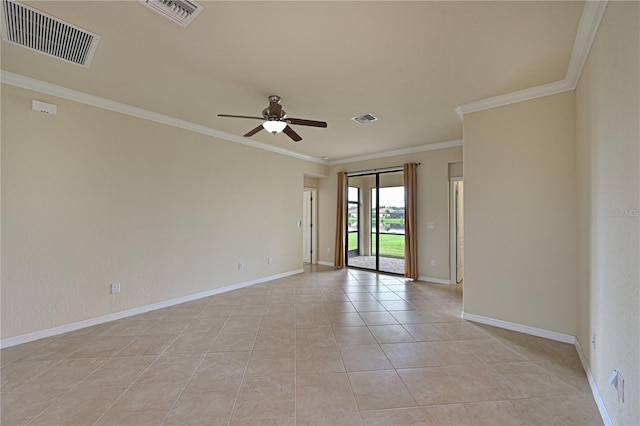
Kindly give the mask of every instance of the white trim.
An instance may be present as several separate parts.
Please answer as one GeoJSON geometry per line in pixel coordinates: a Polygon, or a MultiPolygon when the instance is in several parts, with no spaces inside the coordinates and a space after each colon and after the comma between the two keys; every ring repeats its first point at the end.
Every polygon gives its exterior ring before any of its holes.
{"type": "Polygon", "coordinates": [[[606,1],[586,1],[584,6],[582,15],[574,43],[572,54],[566,75],[565,80],[575,89],[579,81],[584,66],[588,57],[589,53],[605,11],[608,2],[606,1]]]}
{"type": "MultiPolygon", "coordinates": [[[[310,261],[310,264],[318,264],[318,233],[317,231],[318,227],[317,220],[318,222],[317,192],[318,192],[317,188],[309,187],[304,186],[303,189],[303,194],[308,191],[311,192],[311,208],[312,212],[311,223],[312,242],[311,247],[312,253],[310,261]]],[[[303,219],[303,231],[304,229],[304,217],[303,219]]]]}
{"type": "Polygon", "coordinates": [[[430,277],[424,276],[419,276],[417,281],[422,281],[439,284],[444,284],[448,285],[451,284],[451,280],[447,280],[430,277]]]}
{"type": "Polygon", "coordinates": [[[509,322],[463,312],[461,317],[466,320],[480,323],[519,332],[574,345],[586,375],[596,404],[602,419],[605,426],[614,426],[610,418],[593,376],[580,345],[575,336],[509,322]]]}
{"type": "Polygon", "coordinates": [[[457,250],[457,241],[455,217],[456,216],[455,207],[455,182],[464,182],[464,177],[450,177],[449,182],[449,226],[450,236],[449,240],[450,248],[450,283],[455,283],[457,280],[457,258],[456,254],[457,250]]]}
{"type": "Polygon", "coordinates": [[[604,402],[600,394],[594,378],[590,370],[590,369],[580,345],[576,339],[575,346],[576,350],[582,365],[587,377],[595,402],[600,413],[602,419],[605,426],[613,426],[613,422],[611,420],[609,416],[604,402]]]}
{"type": "Polygon", "coordinates": [[[314,157],[277,147],[190,122],[129,105],[49,83],[6,71],[0,70],[0,82],[14,86],[50,95],[107,110],[199,133],[236,143],[324,165],[344,164],[359,161],[381,158],[460,146],[464,145],[462,139],[419,146],[332,161],[327,161],[314,157]]]}
{"type": "Polygon", "coordinates": [[[232,142],[316,163],[327,165],[327,161],[273,146],[190,122],[129,105],[56,85],[2,70],[0,74],[0,82],[50,95],[107,110],[147,120],[206,135],[232,142]]]}
{"type": "MultiPolygon", "coordinates": [[[[101,108],[195,132],[252,147],[324,165],[336,165],[446,148],[464,145],[462,139],[379,153],[328,161],[258,142],[204,126],[110,100],[5,71],[0,71],[0,82],[101,108]]],[[[606,8],[608,0],[602,1],[586,1],[583,10],[566,75],[563,80],[464,104],[454,109],[461,118],[466,114],[564,92],[575,89],[606,8]]]]}
{"type": "Polygon", "coordinates": [[[454,147],[463,146],[463,139],[457,139],[449,141],[418,146],[379,153],[334,160],[328,162],[329,166],[344,164],[375,159],[384,158],[401,155],[410,154],[427,151],[443,149],[454,147]]]}
{"type": "Polygon", "coordinates": [[[576,340],[575,336],[543,329],[510,322],[463,312],[462,317],[463,319],[488,325],[506,329],[545,338],[570,344],[575,344],[576,340]]]}
{"type": "Polygon", "coordinates": [[[462,105],[456,108],[456,111],[461,118],[466,114],[484,110],[508,105],[568,91],[575,89],[565,80],[555,82],[542,85],[481,100],[462,105]]]}
{"type": "Polygon", "coordinates": [[[164,308],[191,301],[266,282],[298,274],[304,272],[303,268],[291,271],[231,285],[160,302],[102,316],[64,325],[9,338],[0,340],[0,348],[4,348],[45,338],[116,320],[164,308]]]}
{"type": "Polygon", "coordinates": [[[331,267],[335,267],[334,263],[333,262],[319,261],[318,260],[317,264],[331,267]]]}
{"type": "Polygon", "coordinates": [[[476,101],[459,106],[454,109],[462,120],[466,114],[547,96],[561,93],[576,89],[580,76],[604,13],[608,0],[602,1],[586,1],[582,14],[574,43],[569,65],[564,79],[562,80],[514,92],[476,101]]]}

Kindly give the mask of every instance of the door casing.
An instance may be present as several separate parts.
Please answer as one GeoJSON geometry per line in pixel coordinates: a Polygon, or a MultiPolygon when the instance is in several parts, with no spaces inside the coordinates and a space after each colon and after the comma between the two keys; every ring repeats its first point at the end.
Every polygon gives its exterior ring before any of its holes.
{"type": "Polygon", "coordinates": [[[303,218],[302,222],[303,238],[302,246],[303,254],[303,263],[317,263],[317,216],[317,189],[305,187],[303,190],[303,218]]]}
{"type": "Polygon", "coordinates": [[[457,251],[458,247],[457,224],[458,213],[457,215],[456,190],[456,183],[464,181],[463,177],[450,177],[449,213],[450,233],[450,284],[457,284],[458,267],[457,251]]]}

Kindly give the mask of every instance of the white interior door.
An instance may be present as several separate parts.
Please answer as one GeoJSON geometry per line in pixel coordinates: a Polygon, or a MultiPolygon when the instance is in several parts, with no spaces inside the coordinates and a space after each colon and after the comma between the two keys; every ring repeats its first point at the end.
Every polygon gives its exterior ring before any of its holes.
{"type": "Polygon", "coordinates": [[[455,182],[456,186],[456,257],[457,261],[456,268],[456,282],[458,283],[462,281],[464,277],[464,206],[463,187],[464,189],[463,181],[455,182]]]}
{"type": "Polygon", "coordinates": [[[312,233],[313,225],[313,209],[312,202],[313,198],[311,190],[303,190],[303,225],[302,223],[303,230],[303,263],[312,263],[312,255],[313,237],[312,233]]]}

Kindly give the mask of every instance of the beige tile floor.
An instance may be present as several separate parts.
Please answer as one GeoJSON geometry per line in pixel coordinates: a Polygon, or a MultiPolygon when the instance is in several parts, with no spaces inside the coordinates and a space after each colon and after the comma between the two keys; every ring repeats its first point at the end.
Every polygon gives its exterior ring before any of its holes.
{"type": "Polygon", "coordinates": [[[336,270],[324,267],[309,267],[306,273],[2,350],[2,425],[285,425],[581,425],[602,424],[575,349],[569,345],[461,320],[461,287],[430,284],[356,270],[336,270]]]}

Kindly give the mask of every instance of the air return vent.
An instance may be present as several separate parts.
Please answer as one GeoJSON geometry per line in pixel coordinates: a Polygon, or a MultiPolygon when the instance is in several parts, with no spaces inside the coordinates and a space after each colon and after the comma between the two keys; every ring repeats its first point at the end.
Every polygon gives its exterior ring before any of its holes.
{"type": "Polygon", "coordinates": [[[2,0],[3,23],[2,32],[3,39],[9,42],[88,68],[90,64],[100,39],[98,35],[94,34],[23,4],[10,0],[2,0]]]}
{"type": "Polygon", "coordinates": [[[353,117],[352,116],[352,120],[356,121],[357,123],[362,124],[371,122],[376,121],[379,119],[371,114],[367,113],[359,116],[353,117]]]}
{"type": "Polygon", "coordinates": [[[171,20],[183,27],[187,27],[204,8],[200,5],[192,1],[182,0],[139,0],[140,3],[155,11],[166,18],[171,20]]]}

